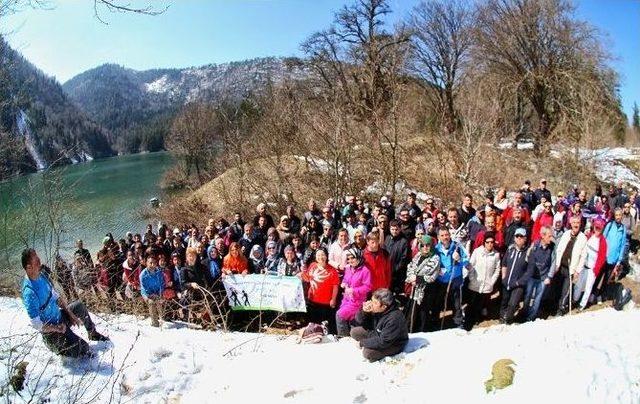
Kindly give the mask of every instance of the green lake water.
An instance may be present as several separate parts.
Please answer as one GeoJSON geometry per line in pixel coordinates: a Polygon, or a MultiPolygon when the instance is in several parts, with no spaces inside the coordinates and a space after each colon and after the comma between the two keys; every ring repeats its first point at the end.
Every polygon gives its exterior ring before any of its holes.
{"type": "MultiPolygon", "coordinates": [[[[121,156],[62,167],[56,169],[57,183],[70,195],[69,202],[63,205],[65,209],[61,250],[63,257],[69,258],[74,248],[74,239],[81,239],[94,256],[107,232],[111,232],[116,239],[122,238],[127,231],[143,233],[147,222],[141,215],[142,209],[149,206],[149,198],[161,197],[160,183],[162,176],[173,160],[170,153],[164,152],[121,156]]],[[[7,230],[21,228],[23,222],[29,222],[24,216],[35,207],[46,210],[47,200],[41,195],[25,192],[29,185],[41,182],[43,173],[22,176],[0,185],[3,191],[1,200],[3,212],[9,212],[5,221],[9,223],[0,232],[5,260],[9,256],[9,261],[15,263],[19,261],[19,253],[24,246],[24,241],[19,240],[15,231],[7,230]]],[[[40,242],[34,242],[35,248],[39,247],[40,242]]]]}

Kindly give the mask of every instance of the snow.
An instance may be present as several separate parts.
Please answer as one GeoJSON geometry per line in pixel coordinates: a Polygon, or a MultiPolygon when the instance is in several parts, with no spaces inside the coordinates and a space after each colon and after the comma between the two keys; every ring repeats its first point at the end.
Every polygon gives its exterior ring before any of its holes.
{"type": "MultiPolygon", "coordinates": [[[[526,402],[578,402],[583,403],[640,402],[640,345],[636,341],[640,331],[640,311],[636,309],[620,312],[608,309],[528,324],[477,329],[469,333],[457,330],[411,335],[411,345],[427,344],[424,348],[376,363],[367,363],[351,338],[317,345],[297,345],[294,337],[257,334],[209,332],[168,323],[159,329],[150,328],[148,320],[126,315],[97,317],[98,329],[108,332],[113,343],[93,343],[100,355],[89,364],[63,359],[49,353],[38,336],[30,328],[20,300],[0,297],[0,335],[13,337],[0,339],[2,346],[0,360],[7,365],[7,343],[18,347],[14,354],[27,351],[27,387],[20,398],[13,396],[13,402],[25,401],[49,387],[48,396],[51,402],[64,401],[81,386],[84,400],[98,393],[97,402],[117,401],[154,402],[283,402],[326,403],[330,402],[413,403],[452,400],[459,402],[511,402],[515,399],[526,402]],[[517,365],[513,386],[489,394],[485,393],[484,382],[489,378],[492,364],[501,358],[511,358],[517,365]]],[[[1,366],[0,383],[7,378],[7,366],[1,366]]]]}
{"type": "MultiPolygon", "coordinates": [[[[313,167],[313,169],[321,173],[329,173],[332,169],[330,163],[325,160],[320,158],[308,157],[298,155],[294,155],[294,158],[302,162],[306,163],[310,163],[313,167]]],[[[342,167],[339,167],[339,172],[342,173],[342,167]]]]}
{"type": "Polygon", "coordinates": [[[599,179],[606,182],[614,183],[621,181],[636,187],[640,187],[640,177],[632,170],[624,164],[624,160],[637,160],[640,156],[637,150],[621,147],[616,148],[605,148],[592,150],[582,149],[579,152],[581,158],[593,164],[595,172],[599,179]]]}
{"type": "MultiPolygon", "coordinates": [[[[516,149],[519,150],[533,150],[534,146],[533,142],[526,141],[528,142],[518,142],[516,145],[516,149]]],[[[501,142],[503,143],[499,143],[498,147],[501,149],[509,149],[513,148],[513,142],[501,142]]]]}
{"type": "Polygon", "coordinates": [[[150,83],[145,83],[145,88],[147,92],[156,93],[164,93],[169,90],[168,76],[165,74],[158,79],[150,83]]]}

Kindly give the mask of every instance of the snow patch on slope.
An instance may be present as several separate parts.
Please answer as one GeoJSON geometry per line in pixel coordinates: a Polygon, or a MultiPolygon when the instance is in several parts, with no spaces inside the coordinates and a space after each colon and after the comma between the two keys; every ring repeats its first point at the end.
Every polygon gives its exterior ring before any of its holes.
{"type": "Polygon", "coordinates": [[[156,93],[160,94],[169,91],[169,80],[166,74],[158,79],[150,83],[145,83],[145,88],[147,92],[156,93]]]}
{"type": "Polygon", "coordinates": [[[638,160],[640,156],[638,149],[632,149],[619,147],[617,148],[605,148],[592,150],[580,149],[580,157],[593,165],[597,176],[600,180],[612,183],[620,181],[636,187],[640,187],[640,178],[636,172],[632,170],[624,164],[624,160],[638,160]]]}

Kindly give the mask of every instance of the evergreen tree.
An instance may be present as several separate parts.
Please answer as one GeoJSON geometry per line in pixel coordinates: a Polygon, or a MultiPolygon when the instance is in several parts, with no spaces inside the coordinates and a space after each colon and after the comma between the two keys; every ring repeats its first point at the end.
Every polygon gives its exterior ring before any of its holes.
{"type": "Polygon", "coordinates": [[[633,128],[636,132],[636,133],[640,134],[640,114],[637,103],[635,101],[634,103],[632,119],[632,124],[633,128]]]}

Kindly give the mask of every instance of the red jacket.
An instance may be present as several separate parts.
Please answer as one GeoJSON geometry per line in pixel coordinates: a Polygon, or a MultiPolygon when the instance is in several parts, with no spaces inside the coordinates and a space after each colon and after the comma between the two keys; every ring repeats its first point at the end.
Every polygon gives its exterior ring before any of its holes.
{"type": "MultiPolygon", "coordinates": [[[[494,240],[495,240],[494,248],[500,252],[505,251],[504,238],[503,232],[494,231],[495,236],[494,240]]],[[[476,237],[472,246],[472,251],[484,244],[484,236],[487,231],[486,229],[482,229],[477,233],[476,237]]]]}
{"type": "Polygon", "coordinates": [[[554,216],[552,213],[542,212],[539,217],[535,220],[534,225],[532,231],[532,243],[541,239],[540,232],[541,228],[545,226],[553,227],[553,220],[554,216]]]}
{"type": "MultiPolygon", "coordinates": [[[[503,227],[507,227],[512,221],[513,207],[514,206],[510,205],[503,211],[502,215],[503,227]]],[[[529,211],[525,206],[521,206],[522,211],[522,215],[521,219],[525,224],[529,224],[531,220],[531,215],[529,211]]]]}
{"type": "Polygon", "coordinates": [[[137,263],[136,267],[132,269],[129,265],[127,261],[125,260],[122,265],[123,271],[123,279],[126,284],[130,284],[134,290],[140,290],[140,282],[141,264],[137,263]]]}
{"type": "MultiPolygon", "coordinates": [[[[593,269],[596,279],[603,267],[606,262],[607,252],[607,246],[606,239],[603,234],[599,238],[599,244],[598,253],[595,264],[593,269]]],[[[589,239],[596,236],[592,234],[589,239]]]]}
{"type": "Polygon", "coordinates": [[[388,252],[380,247],[377,252],[372,252],[365,248],[363,256],[365,265],[369,270],[371,275],[372,292],[380,288],[389,288],[391,284],[391,263],[388,252]]]}
{"type": "Polygon", "coordinates": [[[173,273],[174,269],[172,267],[168,267],[163,270],[164,283],[165,287],[162,293],[163,298],[167,300],[171,300],[177,298],[176,288],[173,273]]]}

